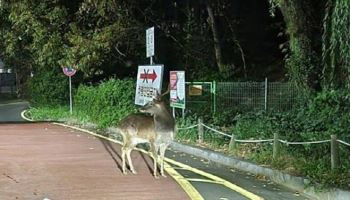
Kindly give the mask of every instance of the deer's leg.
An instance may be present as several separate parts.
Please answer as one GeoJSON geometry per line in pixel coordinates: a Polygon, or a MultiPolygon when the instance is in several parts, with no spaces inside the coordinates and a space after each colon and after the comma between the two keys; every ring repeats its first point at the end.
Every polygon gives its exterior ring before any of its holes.
{"type": "Polygon", "coordinates": [[[134,146],[133,145],[131,141],[126,138],[123,138],[124,141],[122,149],[122,166],[123,174],[127,174],[126,163],[126,159],[127,159],[131,172],[135,174],[136,173],[133,166],[130,156],[132,150],[134,146]]]}
{"type": "Polygon", "coordinates": [[[127,149],[124,145],[121,150],[122,150],[122,168],[123,174],[127,174],[126,166],[126,162],[125,158],[127,149]]]}
{"type": "Polygon", "coordinates": [[[157,171],[157,165],[158,153],[158,149],[159,147],[152,142],[151,141],[150,148],[151,146],[151,150],[153,157],[153,159],[154,163],[153,161],[154,166],[153,169],[153,173],[154,177],[158,178],[157,171]]]}
{"type": "Polygon", "coordinates": [[[163,177],[167,177],[166,176],[164,173],[164,160],[165,152],[168,146],[167,144],[163,144],[161,145],[160,146],[160,172],[163,177]]]}
{"type": "Polygon", "coordinates": [[[126,154],[128,161],[130,169],[130,170],[133,174],[137,174],[136,169],[135,171],[134,167],[132,163],[131,156],[131,152],[133,149],[133,147],[130,147],[126,152],[126,154]]]}

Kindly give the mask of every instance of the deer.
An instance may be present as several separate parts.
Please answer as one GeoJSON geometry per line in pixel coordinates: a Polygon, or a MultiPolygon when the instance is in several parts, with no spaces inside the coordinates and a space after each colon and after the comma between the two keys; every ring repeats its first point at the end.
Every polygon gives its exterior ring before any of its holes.
{"type": "Polygon", "coordinates": [[[132,162],[130,154],[137,144],[144,143],[149,143],[150,148],[150,152],[153,158],[153,176],[158,179],[157,170],[158,151],[159,152],[160,162],[160,176],[167,177],[164,173],[164,157],[166,150],[173,140],[175,132],[175,120],[169,112],[161,98],[170,91],[169,87],[167,91],[161,95],[157,94],[154,98],[143,106],[138,109],[142,113],[130,114],[121,120],[116,128],[123,138],[122,151],[122,170],[123,174],[127,174],[126,163],[126,158],[128,162],[130,170],[133,174],[137,174],[132,162]],[[150,115],[145,115],[146,112],[150,115]]]}

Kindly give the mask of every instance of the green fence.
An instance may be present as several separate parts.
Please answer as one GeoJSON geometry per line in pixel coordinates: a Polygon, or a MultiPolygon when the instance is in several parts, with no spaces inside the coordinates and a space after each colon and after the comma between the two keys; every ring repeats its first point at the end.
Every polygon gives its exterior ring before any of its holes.
{"type": "Polygon", "coordinates": [[[207,113],[210,112],[212,113],[219,112],[229,109],[234,109],[247,111],[256,110],[269,110],[267,109],[283,111],[292,109],[297,101],[297,90],[290,82],[268,82],[267,80],[263,82],[186,82],[186,108],[187,112],[193,112],[201,114],[203,112],[207,113]]]}

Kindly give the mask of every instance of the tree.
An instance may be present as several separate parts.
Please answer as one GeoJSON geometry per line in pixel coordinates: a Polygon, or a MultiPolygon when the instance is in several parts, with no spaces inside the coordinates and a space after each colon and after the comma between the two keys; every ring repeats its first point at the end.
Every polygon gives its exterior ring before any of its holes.
{"type": "Polygon", "coordinates": [[[289,46],[291,53],[287,59],[286,63],[291,80],[294,81],[301,91],[304,91],[304,94],[308,94],[311,92],[321,90],[322,73],[321,75],[322,67],[320,58],[322,53],[319,49],[321,49],[322,18],[322,12],[320,12],[324,5],[324,1],[302,0],[272,0],[272,2],[278,5],[282,13],[287,26],[286,31],[289,37],[289,46]]]}
{"type": "Polygon", "coordinates": [[[326,5],[324,21],[323,27],[324,29],[322,40],[323,44],[323,57],[323,74],[324,78],[323,83],[324,87],[329,89],[346,88],[350,88],[350,39],[349,35],[350,29],[350,2],[346,0],[328,0],[326,5]]]}
{"type": "Polygon", "coordinates": [[[21,79],[26,80],[32,72],[35,76],[31,80],[31,89],[39,93],[33,95],[34,101],[42,101],[49,102],[53,100],[62,99],[67,93],[65,90],[59,89],[61,84],[65,82],[66,78],[62,75],[58,61],[62,56],[62,47],[64,43],[61,36],[65,33],[67,13],[65,8],[61,7],[58,1],[44,1],[28,0],[16,2],[8,3],[6,9],[9,15],[6,25],[0,27],[7,32],[2,34],[4,41],[4,56],[6,62],[13,67],[21,79]],[[46,99],[38,98],[39,95],[46,94],[46,99]],[[53,76],[40,76],[46,73],[53,76]],[[44,84],[51,85],[50,88],[44,84]],[[42,90],[36,91],[40,87],[42,90]],[[52,93],[55,89],[58,90],[52,93]],[[58,82],[51,82],[55,80],[58,82]]]}

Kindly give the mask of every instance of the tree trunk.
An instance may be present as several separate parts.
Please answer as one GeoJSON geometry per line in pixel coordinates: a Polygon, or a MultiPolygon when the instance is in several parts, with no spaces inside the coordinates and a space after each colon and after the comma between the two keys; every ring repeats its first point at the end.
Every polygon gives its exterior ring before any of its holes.
{"type": "Polygon", "coordinates": [[[222,50],[221,39],[220,41],[219,31],[216,23],[215,18],[212,7],[210,4],[210,2],[207,2],[206,6],[209,18],[209,24],[212,30],[213,35],[214,47],[216,59],[216,62],[220,72],[223,73],[227,73],[228,69],[227,68],[224,64],[223,59],[222,50]]]}
{"type": "Polygon", "coordinates": [[[309,92],[311,91],[320,90],[321,77],[320,76],[321,71],[320,56],[320,44],[321,31],[319,27],[321,27],[321,23],[315,19],[317,7],[315,7],[311,0],[282,0],[280,3],[280,8],[287,26],[287,32],[289,36],[289,40],[291,55],[287,64],[291,79],[302,89],[309,92]]]}

